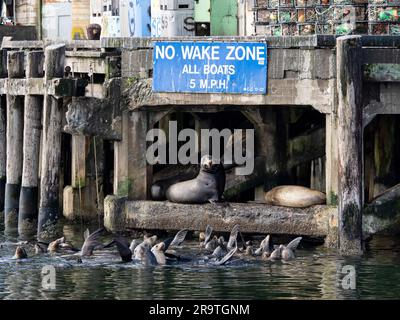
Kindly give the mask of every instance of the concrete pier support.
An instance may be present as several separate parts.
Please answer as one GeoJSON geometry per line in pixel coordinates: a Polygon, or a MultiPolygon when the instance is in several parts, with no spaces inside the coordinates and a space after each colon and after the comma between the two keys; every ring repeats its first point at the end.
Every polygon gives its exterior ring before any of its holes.
{"type": "MultiPolygon", "coordinates": [[[[54,228],[59,216],[59,184],[61,152],[62,107],[62,100],[50,95],[45,95],[44,99],[43,126],[43,139],[42,160],[41,173],[40,196],[38,231],[38,238],[43,239],[53,236],[54,228]]],[[[45,81],[58,77],[62,79],[64,72],[65,45],[50,45],[45,50],[45,81]]]]}
{"type": "MultiPolygon", "coordinates": [[[[41,119],[43,100],[42,96],[27,95],[25,98],[24,123],[23,158],[22,183],[19,204],[19,208],[18,231],[20,238],[24,239],[30,237],[35,234],[37,229],[38,209],[38,175],[40,142],[42,126],[41,119]]],[[[44,51],[32,51],[27,53],[27,59],[26,78],[38,78],[43,76],[43,67],[44,51]]]]}
{"type": "Polygon", "coordinates": [[[345,255],[357,255],[362,253],[362,209],[363,205],[362,172],[362,165],[363,161],[362,152],[363,139],[362,128],[362,66],[361,36],[345,36],[337,38],[337,80],[338,102],[338,128],[337,132],[338,146],[339,200],[338,214],[339,224],[339,248],[341,253],[345,255]]]}
{"type": "MultiPolygon", "coordinates": [[[[6,141],[7,148],[6,159],[6,177],[4,213],[5,233],[10,235],[17,233],[20,189],[21,187],[22,165],[22,159],[23,155],[22,151],[23,133],[23,97],[19,96],[7,95],[7,118],[6,141]]],[[[8,79],[23,78],[25,74],[24,69],[24,51],[12,51],[8,53],[7,59],[8,79]]]]}
{"type": "Polygon", "coordinates": [[[152,180],[152,167],[147,163],[146,156],[146,145],[147,147],[146,137],[149,126],[149,115],[144,111],[124,112],[122,119],[122,125],[123,137],[121,142],[115,142],[115,158],[114,163],[115,167],[114,182],[114,193],[119,196],[126,196],[133,200],[144,200],[149,198],[149,191],[152,180]]]}

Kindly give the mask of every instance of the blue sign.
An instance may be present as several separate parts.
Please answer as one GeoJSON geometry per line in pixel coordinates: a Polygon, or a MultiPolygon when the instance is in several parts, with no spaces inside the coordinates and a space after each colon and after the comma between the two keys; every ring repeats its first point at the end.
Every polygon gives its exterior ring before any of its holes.
{"type": "Polygon", "coordinates": [[[154,42],[153,61],[153,92],[180,92],[203,93],[231,93],[254,94],[266,94],[267,88],[267,44],[254,42],[163,42],[154,42]]]}

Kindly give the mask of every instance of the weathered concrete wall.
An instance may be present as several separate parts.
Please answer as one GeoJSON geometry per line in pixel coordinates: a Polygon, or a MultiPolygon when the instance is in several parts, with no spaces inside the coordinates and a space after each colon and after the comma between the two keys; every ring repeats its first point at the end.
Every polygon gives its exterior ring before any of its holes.
{"type": "Polygon", "coordinates": [[[123,89],[129,99],[129,109],[178,105],[261,105],[300,105],[311,106],[323,113],[331,113],[334,104],[335,70],[335,52],[330,48],[320,48],[317,43],[313,48],[293,45],[293,48],[282,48],[271,45],[269,49],[268,84],[268,95],[203,94],[161,93],[153,93],[151,89],[152,53],[152,45],[144,41],[134,43],[124,39],[122,42],[123,46],[122,55],[122,69],[123,89]]]}
{"type": "Polygon", "coordinates": [[[37,39],[37,35],[35,26],[6,26],[0,25],[0,41],[1,41],[3,37],[12,37],[14,41],[15,40],[35,40],[37,39]]]}

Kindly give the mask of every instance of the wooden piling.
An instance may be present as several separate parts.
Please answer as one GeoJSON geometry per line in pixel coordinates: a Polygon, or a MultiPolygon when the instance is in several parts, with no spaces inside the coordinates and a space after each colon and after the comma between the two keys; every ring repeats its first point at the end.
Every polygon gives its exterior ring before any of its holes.
{"type": "MultiPolygon", "coordinates": [[[[28,238],[36,233],[37,228],[38,210],[38,175],[39,155],[41,132],[41,117],[43,100],[42,96],[27,95],[25,98],[24,123],[23,156],[22,182],[19,203],[18,232],[21,239],[28,238]]],[[[38,78],[43,76],[43,67],[44,51],[33,51],[27,53],[27,65],[26,74],[27,78],[38,78]]]]}
{"type": "MultiPolygon", "coordinates": [[[[54,232],[54,228],[59,216],[59,183],[61,151],[62,100],[50,95],[45,95],[44,100],[43,125],[43,140],[41,174],[39,215],[38,230],[38,239],[44,239],[51,237],[54,232]]],[[[45,80],[47,81],[53,78],[62,78],[64,73],[65,45],[52,45],[45,48],[45,80]]]]}
{"type": "Polygon", "coordinates": [[[5,99],[3,99],[3,96],[0,96],[0,212],[4,212],[4,199],[6,179],[6,106],[5,99]]]}
{"type": "Polygon", "coordinates": [[[362,147],[363,143],[362,126],[362,93],[361,36],[345,36],[337,38],[337,80],[338,102],[338,152],[339,192],[338,196],[339,200],[338,214],[339,224],[339,250],[344,255],[357,255],[362,253],[362,147]]]}
{"type": "MultiPolygon", "coordinates": [[[[16,234],[18,222],[19,200],[22,171],[22,158],[23,122],[23,97],[17,96],[7,95],[7,115],[6,138],[7,151],[6,154],[6,179],[4,212],[5,234],[16,234]]],[[[24,51],[9,51],[7,57],[8,78],[23,78],[25,74],[24,69],[24,51]]]]}
{"type": "MultiPolygon", "coordinates": [[[[6,185],[6,99],[4,95],[0,95],[0,213],[3,213],[4,209],[5,183],[6,185]]],[[[4,78],[7,77],[7,73],[6,66],[7,68],[6,57],[6,50],[0,50],[0,78],[4,78]]]]}

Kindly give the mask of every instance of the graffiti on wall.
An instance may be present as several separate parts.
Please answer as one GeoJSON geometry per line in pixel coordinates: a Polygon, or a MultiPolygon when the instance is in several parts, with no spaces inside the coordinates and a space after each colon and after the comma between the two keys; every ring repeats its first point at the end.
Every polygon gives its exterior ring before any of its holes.
{"type": "Polygon", "coordinates": [[[175,36],[190,35],[194,35],[195,29],[194,10],[186,8],[182,9],[174,10],[160,10],[159,0],[153,0],[152,4],[151,25],[151,37],[164,37],[175,36]]]}
{"type": "Polygon", "coordinates": [[[129,28],[128,28],[130,36],[137,37],[150,36],[151,32],[151,0],[128,0],[128,20],[129,28]]]}

